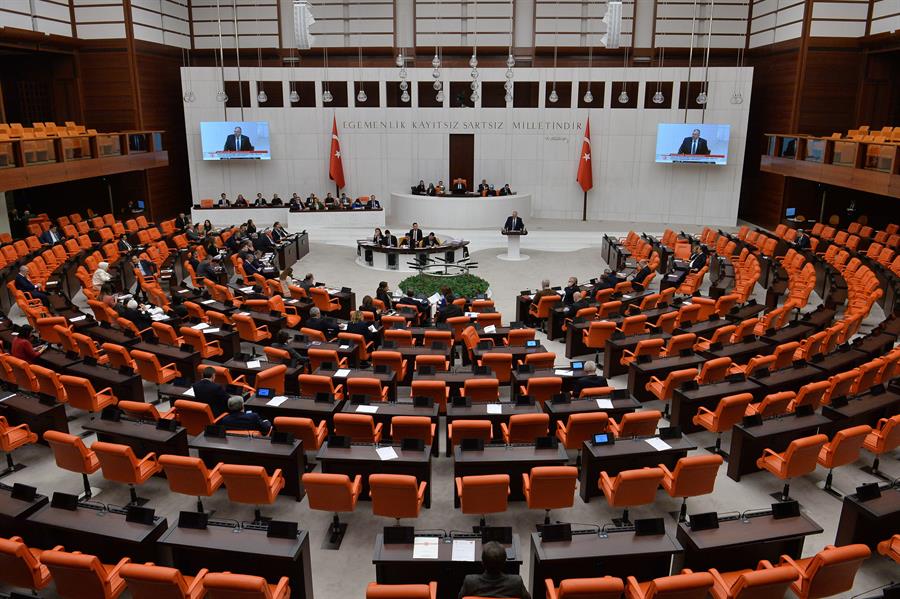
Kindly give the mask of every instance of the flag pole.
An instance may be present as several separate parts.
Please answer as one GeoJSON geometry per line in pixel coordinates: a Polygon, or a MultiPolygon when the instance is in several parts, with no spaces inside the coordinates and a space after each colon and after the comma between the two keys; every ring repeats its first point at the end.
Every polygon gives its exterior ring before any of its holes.
{"type": "Polygon", "coordinates": [[[587,203],[587,193],[586,190],[583,194],[583,210],[582,221],[586,221],[587,203]]]}

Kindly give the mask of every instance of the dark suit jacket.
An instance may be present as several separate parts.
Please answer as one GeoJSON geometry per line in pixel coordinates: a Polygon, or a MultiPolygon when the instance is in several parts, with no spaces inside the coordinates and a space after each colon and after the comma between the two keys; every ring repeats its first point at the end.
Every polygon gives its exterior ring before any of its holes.
{"type": "Polygon", "coordinates": [[[795,242],[797,248],[802,249],[809,249],[811,244],[810,243],[810,238],[806,234],[802,236],[798,236],[795,242]]]}
{"type": "Polygon", "coordinates": [[[181,230],[185,228],[187,224],[187,218],[183,219],[180,217],[176,217],[175,222],[175,228],[181,230]]]}
{"type": "Polygon", "coordinates": [[[407,237],[410,242],[411,247],[416,245],[423,240],[423,233],[421,229],[410,229],[407,233],[407,237]]]}
{"type": "Polygon", "coordinates": [[[592,306],[587,299],[583,298],[579,301],[575,302],[568,306],[568,315],[573,318],[578,311],[578,310],[592,306]]]}
{"type": "Polygon", "coordinates": [[[506,219],[504,226],[504,229],[508,231],[520,231],[524,230],[524,223],[521,217],[516,217],[515,220],[511,216],[506,219]]]}
{"type": "Polygon", "coordinates": [[[582,389],[594,387],[603,387],[608,386],[607,379],[601,375],[592,375],[576,378],[573,380],[573,394],[576,398],[582,389]]]}
{"type": "Polygon", "coordinates": [[[479,574],[467,575],[458,595],[458,599],[471,596],[476,597],[532,599],[527,590],[521,577],[517,575],[505,574],[494,576],[485,573],[479,574]]]}
{"type": "Polygon", "coordinates": [[[563,290],[564,294],[563,295],[563,303],[568,304],[573,304],[573,296],[575,292],[579,290],[579,286],[578,285],[570,287],[565,287],[563,290]]]}
{"type": "Polygon", "coordinates": [[[711,153],[707,144],[707,140],[701,137],[697,141],[697,148],[696,152],[692,152],[693,137],[685,137],[677,153],[682,154],[707,155],[711,153]]]}
{"type": "Polygon", "coordinates": [[[454,193],[465,193],[466,189],[465,185],[461,183],[455,183],[452,188],[454,193]]]}
{"type": "Polygon", "coordinates": [[[272,343],[272,347],[286,351],[287,351],[290,357],[289,368],[295,368],[303,359],[302,354],[295,349],[285,344],[279,343],[272,343]]]}
{"type": "Polygon", "coordinates": [[[253,412],[248,411],[246,412],[237,412],[229,413],[218,423],[224,426],[228,430],[242,430],[257,431],[263,434],[267,434],[272,427],[271,423],[267,420],[263,419],[257,414],[253,412]]]}
{"type": "Polygon", "coordinates": [[[376,291],[376,298],[384,303],[386,309],[391,309],[393,306],[393,300],[391,294],[382,290],[381,288],[376,291]]]}
{"type": "Polygon", "coordinates": [[[328,339],[330,339],[336,336],[339,329],[339,324],[335,319],[328,317],[311,318],[305,323],[305,327],[321,331],[328,339]]]}
{"type": "Polygon", "coordinates": [[[243,260],[243,266],[245,273],[249,276],[256,274],[258,270],[253,263],[249,260],[243,260]]]}
{"type": "Polygon", "coordinates": [[[192,385],[195,394],[194,401],[200,402],[209,405],[215,417],[217,417],[227,411],[227,402],[230,396],[224,387],[213,381],[205,379],[201,379],[192,385]]]}
{"type": "Polygon", "coordinates": [[[20,291],[31,293],[37,291],[41,291],[30,280],[21,274],[17,274],[15,278],[15,287],[20,291]]]}
{"type": "Polygon", "coordinates": [[[120,252],[131,252],[135,247],[123,237],[119,239],[117,246],[120,252]]]}
{"type": "Polygon", "coordinates": [[[435,322],[445,322],[449,318],[456,317],[465,315],[462,309],[457,304],[448,303],[445,308],[437,313],[435,317],[435,322]]]}
{"type": "Polygon", "coordinates": [[[707,259],[707,255],[701,252],[696,254],[692,255],[689,261],[689,267],[693,270],[698,270],[702,268],[706,265],[707,259]]]}
{"type": "Polygon", "coordinates": [[[375,336],[369,329],[369,323],[365,322],[357,322],[353,323],[349,323],[345,332],[362,335],[367,342],[373,340],[375,336]]]}
{"type": "Polygon", "coordinates": [[[637,289],[636,285],[639,285],[645,278],[651,274],[651,271],[649,267],[646,266],[635,272],[632,278],[633,286],[637,289]]]}
{"type": "Polygon", "coordinates": [[[42,233],[39,237],[40,241],[45,244],[53,244],[57,243],[61,241],[61,237],[57,232],[55,235],[51,230],[47,230],[42,233]],[[54,234],[56,237],[56,239],[53,239],[54,234]]]}
{"type": "Polygon", "coordinates": [[[228,134],[224,147],[224,151],[251,151],[254,149],[248,137],[241,134],[240,143],[236,144],[235,134],[228,134]]]}

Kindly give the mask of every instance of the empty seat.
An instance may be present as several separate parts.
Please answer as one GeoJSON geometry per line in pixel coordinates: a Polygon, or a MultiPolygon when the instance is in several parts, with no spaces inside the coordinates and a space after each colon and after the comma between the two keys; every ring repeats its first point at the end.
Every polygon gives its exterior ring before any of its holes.
{"type": "Polygon", "coordinates": [[[717,433],[716,442],[712,452],[721,453],[721,437],[724,432],[730,431],[733,426],[742,421],[748,406],[754,397],[749,393],[744,393],[723,397],[719,402],[714,412],[702,406],[699,407],[697,413],[692,419],[693,424],[703,427],[708,431],[717,433]]]}
{"type": "Polygon", "coordinates": [[[684,521],[687,508],[687,498],[712,493],[719,468],[724,460],[720,455],[699,455],[680,458],[671,472],[663,463],[658,466],[663,472],[662,486],[671,497],[683,499],[679,514],[679,521],[684,521]]]}
{"type": "Polygon", "coordinates": [[[204,578],[203,584],[207,599],[288,599],[290,595],[290,581],[288,577],[281,577],[277,584],[269,584],[264,577],[227,573],[209,573],[204,578]]]}
{"type": "Polygon", "coordinates": [[[486,526],[485,515],[489,513],[498,513],[507,511],[508,501],[508,496],[510,492],[510,478],[508,474],[494,474],[488,475],[455,477],[456,494],[459,498],[461,511],[465,514],[477,514],[481,516],[480,527],[486,526]]]}
{"type": "Polygon", "coordinates": [[[44,551],[26,546],[21,537],[14,536],[8,539],[0,538],[0,583],[14,587],[30,589],[34,591],[45,588],[51,581],[50,573],[46,565],[42,564],[40,559],[44,551]]]}
{"type": "Polygon", "coordinates": [[[850,464],[858,459],[865,439],[872,430],[867,424],[842,429],[835,434],[832,440],[823,445],[817,457],[818,464],[829,469],[825,482],[823,490],[838,497],[842,495],[832,488],[833,472],[834,468],[850,464]]]}
{"type": "Polygon", "coordinates": [[[713,576],[714,584],[710,591],[713,599],[756,599],[783,598],[792,582],[798,578],[797,572],[790,566],[773,566],[767,561],[761,561],[757,570],[748,569],[729,572],[720,572],[715,569],[710,569],[709,573],[713,576]]]}
{"type": "Polygon", "coordinates": [[[362,475],[355,475],[352,481],[346,474],[333,474],[312,472],[303,474],[302,480],[307,496],[310,509],[325,511],[333,513],[333,520],[327,532],[329,548],[335,549],[339,548],[348,525],[341,522],[338,513],[354,511],[362,490],[362,475]]]}
{"type": "Polygon", "coordinates": [[[698,573],[688,571],[684,573],[658,578],[648,582],[638,582],[636,578],[628,576],[625,595],[626,599],[705,599],[714,582],[712,575],[706,572],[698,573]]]}
{"type": "Polygon", "coordinates": [[[529,509],[541,509],[545,510],[544,524],[550,524],[550,510],[571,507],[574,503],[574,496],[578,472],[577,468],[568,466],[543,466],[531,468],[530,473],[522,473],[523,492],[529,509]]]}
{"type": "Polygon", "coordinates": [[[382,423],[375,423],[373,417],[367,414],[341,413],[336,413],[333,418],[335,433],[337,435],[350,437],[352,441],[364,443],[377,443],[381,441],[383,427],[382,423]]]}
{"type": "Polygon", "coordinates": [[[13,459],[13,452],[20,447],[38,442],[38,438],[36,434],[32,432],[27,424],[23,424],[15,426],[10,426],[4,416],[0,416],[0,450],[6,453],[7,463],[7,467],[0,475],[1,476],[23,469],[25,466],[21,464],[16,464],[13,459]]]}
{"type": "Polygon", "coordinates": [[[609,420],[609,428],[617,438],[622,438],[642,436],[651,436],[656,434],[657,425],[663,414],[657,410],[642,410],[638,412],[626,413],[622,415],[620,423],[611,417],[609,420]]]}
{"type": "Polygon", "coordinates": [[[135,456],[130,446],[97,441],[92,444],[91,448],[96,454],[100,462],[102,473],[105,479],[127,484],[129,485],[131,505],[142,505],[148,501],[137,496],[135,485],[143,484],[162,469],[154,453],[149,453],[139,460],[135,456]]]}
{"type": "Polygon", "coordinates": [[[622,579],[609,576],[594,578],[575,578],[562,580],[557,588],[552,579],[545,579],[546,599],[620,599],[625,587],[622,579]]]}
{"type": "Polygon", "coordinates": [[[791,565],[796,571],[799,577],[791,585],[792,592],[800,599],[808,599],[833,596],[849,591],[853,586],[856,574],[862,564],[871,554],[871,550],[863,543],[838,547],[829,545],[812,557],[801,559],[794,559],[786,555],[781,555],[781,564],[791,565]]]}
{"type": "Polygon", "coordinates": [[[274,503],[279,493],[285,487],[285,481],[281,469],[276,469],[271,476],[267,474],[265,468],[261,466],[222,464],[220,470],[230,501],[255,505],[254,522],[258,523],[263,521],[259,505],[270,505],[274,503]]]}
{"type": "Polygon", "coordinates": [[[549,433],[549,414],[543,413],[537,413],[535,414],[517,414],[510,416],[509,423],[501,422],[500,424],[505,444],[522,443],[533,443],[537,437],[546,437],[549,433]]]}
{"type": "Polygon", "coordinates": [[[54,581],[57,594],[66,599],[116,599],[126,588],[125,582],[120,575],[121,568],[130,561],[126,556],[114,566],[101,563],[97,557],[92,555],[54,550],[48,550],[41,555],[41,561],[49,570],[54,581]]]}
{"type": "Polygon", "coordinates": [[[155,565],[151,563],[143,564],[127,563],[121,567],[120,575],[125,581],[128,589],[133,599],[202,599],[205,594],[203,582],[208,569],[201,569],[196,576],[183,576],[179,570],[174,568],[155,565]]]}
{"type": "Polygon", "coordinates": [[[644,468],[632,470],[626,470],[611,478],[605,471],[600,473],[598,484],[604,495],[610,507],[623,507],[624,511],[621,520],[625,524],[629,523],[629,507],[653,503],[658,486],[662,483],[664,476],[663,470],[659,468],[644,468]]]}
{"type": "Polygon", "coordinates": [[[365,599],[437,599],[437,583],[432,581],[428,584],[379,584],[374,582],[370,582],[366,589],[365,599]]]}
{"type": "Polygon", "coordinates": [[[83,485],[84,489],[83,498],[88,499],[94,495],[87,475],[97,471],[101,466],[95,452],[85,446],[81,437],[53,430],[44,431],[43,438],[48,444],[53,452],[56,465],[60,468],[82,474],[83,485]]]}
{"type": "Polygon", "coordinates": [[[180,455],[163,455],[158,458],[159,463],[166,475],[170,490],[173,492],[197,497],[197,509],[200,513],[205,511],[202,502],[202,497],[211,497],[224,482],[220,472],[221,463],[217,464],[211,471],[200,458],[180,455]]]}
{"type": "Polygon", "coordinates": [[[394,474],[371,474],[368,478],[373,514],[396,519],[398,525],[402,518],[417,518],[424,502],[427,483],[423,480],[420,484],[414,476],[394,474]]]}
{"type": "Polygon", "coordinates": [[[581,449],[583,442],[592,439],[595,434],[607,432],[608,424],[608,415],[603,412],[572,413],[565,423],[561,420],[557,421],[556,435],[565,448],[571,450],[577,450],[581,449]]]}
{"type": "Polygon", "coordinates": [[[768,448],[764,450],[763,456],[757,460],[757,467],[768,471],[780,479],[786,481],[780,497],[780,501],[786,501],[790,499],[789,495],[790,479],[807,474],[815,470],[819,453],[823,445],[828,442],[827,436],[820,434],[793,440],[785,452],[780,454],[768,448]]]}

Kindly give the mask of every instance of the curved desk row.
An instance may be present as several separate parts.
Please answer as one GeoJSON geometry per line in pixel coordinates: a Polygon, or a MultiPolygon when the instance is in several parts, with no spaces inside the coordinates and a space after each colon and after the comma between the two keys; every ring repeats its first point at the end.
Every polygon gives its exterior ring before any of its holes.
{"type": "Polygon", "coordinates": [[[359,240],[357,246],[357,264],[378,270],[406,272],[415,272],[415,269],[408,263],[415,262],[426,265],[432,257],[438,263],[454,264],[468,258],[468,241],[460,241],[429,248],[387,247],[378,245],[368,240],[359,240]]]}
{"type": "Polygon", "coordinates": [[[506,219],[515,210],[522,219],[528,219],[531,215],[532,198],[530,194],[517,194],[509,196],[484,197],[454,196],[432,196],[401,193],[392,193],[387,208],[387,221],[407,228],[414,222],[419,223],[420,227],[428,231],[438,228],[447,229],[491,229],[503,226],[506,219]]]}
{"type": "Polygon", "coordinates": [[[254,207],[238,208],[233,207],[219,208],[198,208],[194,206],[191,211],[192,221],[201,223],[208,218],[216,228],[243,223],[251,218],[259,228],[270,227],[278,221],[290,231],[296,231],[330,227],[383,227],[385,223],[385,210],[343,210],[291,212],[287,206],[254,207]]]}

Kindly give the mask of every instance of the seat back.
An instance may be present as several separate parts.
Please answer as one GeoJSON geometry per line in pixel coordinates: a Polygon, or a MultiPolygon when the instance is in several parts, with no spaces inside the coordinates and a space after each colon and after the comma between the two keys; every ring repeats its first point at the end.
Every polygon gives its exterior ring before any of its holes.
{"type": "Polygon", "coordinates": [[[512,367],[513,355],[508,353],[485,353],[481,361],[483,365],[489,367],[501,383],[509,383],[512,367]]]}
{"type": "Polygon", "coordinates": [[[843,381],[836,379],[839,375],[829,377],[829,380],[809,383],[800,388],[792,405],[794,410],[801,405],[810,405],[815,411],[824,400],[831,389],[836,388],[835,385],[845,385],[847,390],[852,382],[852,376],[849,382],[843,381]],[[837,382],[831,382],[833,378],[837,382]]]}
{"type": "Polygon", "coordinates": [[[418,483],[415,477],[410,475],[386,474],[371,474],[369,478],[370,495],[372,502],[373,514],[396,518],[413,518],[418,516],[420,504],[418,498],[418,483]]]}
{"type": "Polygon", "coordinates": [[[824,467],[833,468],[849,464],[859,459],[859,455],[864,441],[866,437],[872,430],[870,426],[866,425],[858,425],[860,426],[849,427],[838,431],[826,447],[830,448],[830,452],[825,453],[826,459],[822,464],[824,467]]]}
{"type": "Polygon", "coordinates": [[[433,581],[430,585],[422,584],[380,584],[372,582],[367,586],[365,599],[431,599],[433,596],[431,592],[431,587],[437,585],[433,581]]]}
{"type": "Polygon", "coordinates": [[[153,565],[137,564],[130,563],[123,566],[120,572],[121,576],[125,581],[133,599],[186,599],[190,596],[188,586],[181,572],[174,568],[153,565]]]}
{"type": "Polygon", "coordinates": [[[592,349],[599,349],[605,347],[605,342],[611,338],[616,329],[615,323],[611,321],[592,321],[585,333],[584,342],[586,346],[592,349]]]}
{"type": "Polygon", "coordinates": [[[338,367],[340,360],[337,351],[333,350],[313,349],[308,350],[307,354],[309,362],[309,368],[311,373],[313,373],[321,367],[323,363],[331,363],[334,367],[338,367]]]}
{"type": "Polygon", "coordinates": [[[527,498],[529,507],[543,509],[557,509],[571,507],[574,503],[574,498],[577,476],[577,468],[568,466],[542,466],[532,468],[530,472],[530,489],[527,498]]]}
{"type": "Polygon", "coordinates": [[[507,341],[509,346],[524,346],[526,342],[535,339],[535,329],[531,328],[522,328],[520,329],[513,329],[509,331],[507,341]]]}
{"type": "Polygon", "coordinates": [[[510,416],[509,424],[508,428],[509,432],[509,443],[533,443],[537,437],[543,437],[548,435],[549,421],[549,414],[543,413],[537,413],[533,414],[517,414],[510,416]]]}
{"type": "Polygon", "coordinates": [[[89,411],[97,411],[98,403],[97,393],[94,389],[89,379],[67,375],[60,375],[59,378],[65,390],[68,403],[74,408],[89,411]]]}
{"type": "Polygon", "coordinates": [[[310,395],[314,396],[318,393],[325,393],[333,395],[336,390],[331,377],[322,375],[302,374],[298,377],[301,395],[310,395]]]}
{"type": "Polygon", "coordinates": [[[622,334],[627,336],[640,334],[646,331],[647,316],[640,314],[638,315],[626,317],[622,322],[621,329],[622,334]]]}
{"type": "Polygon", "coordinates": [[[725,357],[705,361],[698,376],[698,384],[710,384],[724,380],[732,363],[731,358],[725,357]]]}
{"type": "Polygon", "coordinates": [[[214,423],[215,419],[210,406],[204,403],[180,399],[175,401],[174,406],[179,424],[184,427],[189,435],[198,435],[203,432],[206,426],[214,423]]]}
{"type": "Polygon", "coordinates": [[[531,365],[536,369],[547,368],[553,368],[555,362],[556,354],[552,352],[537,352],[525,355],[524,363],[531,365]]]}
{"type": "Polygon", "coordinates": [[[624,584],[621,579],[609,576],[599,578],[586,578],[562,580],[557,591],[557,599],[620,599],[624,589],[624,584]]]}
{"type": "Polygon", "coordinates": [[[352,512],[355,506],[353,485],[350,477],[344,474],[334,474],[311,472],[303,475],[302,480],[311,509],[335,512],[352,512]]]}
{"type": "Polygon", "coordinates": [[[94,555],[70,553],[63,551],[50,550],[42,553],[41,561],[50,571],[58,594],[63,597],[70,598],[95,597],[106,598],[112,595],[105,570],[99,559],[94,555]]]}
{"type": "Polygon", "coordinates": [[[238,502],[259,505],[273,503],[275,496],[272,492],[272,478],[267,473],[264,467],[260,466],[228,464],[223,464],[220,469],[230,500],[238,502]]]}
{"type": "Polygon", "coordinates": [[[453,427],[450,431],[451,437],[451,446],[456,444],[464,439],[482,439],[488,443],[492,438],[492,425],[490,421],[486,420],[455,420],[449,426],[453,427]]]}
{"type": "Polygon", "coordinates": [[[664,476],[662,468],[640,468],[642,469],[625,470],[621,472],[614,478],[612,490],[612,494],[607,498],[610,505],[614,507],[622,507],[642,505],[652,503],[655,499],[656,492],[664,476]]]}
{"type": "Polygon", "coordinates": [[[799,577],[797,571],[789,565],[744,572],[737,577],[729,591],[732,599],[769,599],[775,597],[784,597],[790,584],[799,577]]]}
{"type": "Polygon", "coordinates": [[[618,427],[619,431],[617,436],[623,438],[639,436],[653,436],[656,432],[658,422],[663,414],[657,410],[640,410],[642,411],[623,414],[618,427]]]}
{"type": "Polygon", "coordinates": [[[565,440],[565,444],[568,449],[580,449],[583,442],[592,439],[594,434],[606,432],[608,425],[608,415],[603,412],[586,412],[584,413],[575,413],[570,415],[566,425],[565,440]]]}
{"type": "Polygon", "coordinates": [[[272,594],[265,578],[257,576],[235,574],[227,573],[210,573],[205,576],[203,583],[206,594],[206,599],[272,599],[272,594]]]}
{"type": "Polygon", "coordinates": [[[138,461],[130,446],[97,441],[92,444],[91,448],[96,454],[99,459],[104,479],[133,484],[138,483],[138,461]]]}
{"type": "Polygon", "coordinates": [[[153,322],[151,326],[160,343],[176,347],[180,347],[180,341],[174,329],[171,325],[161,322],[153,322]]]}
{"type": "Polygon", "coordinates": [[[801,584],[801,588],[806,591],[804,597],[829,597],[851,590],[856,574],[863,562],[871,555],[871,551],[866,545],[858,544],[836,547],[829,547],[819,552],[809,563],[801,584]]]}
{"type": "Polygon", "coordinates": [[[777,393],[766,395],[761,402],[755,405],[755,410],[763,419],[782,414],[788,411],[788,407],[797,395],[792,391],[786,391],[777,393]]]}
{"type": "Polygon", "coordinates": [[[715,432],[725,432],[730,430],[736,424],[742,421],[744,415],[749,404],[753,399],[753,395],[749,393],[743,393],[724,397],[720,400],[716,408],[714,419],[715,421],[715,432]]]}
{"type": "Polygon", "coordinates": [[[0,580],[4,583],[15,587],[35,589],[40,588],[44,585],[48,577],[46,571],[42,572],[41,564],[24,543],[18,540],[0,538],[0,580]]]}
{"type": "Polygon", "coordinates": [[[275,430],[279,432],[285,432],[293,434],[295,438],[303,443],[304,450],[318,450],[320,446],[320,440],[324,440],[324,437],[327,433],[327,426],[322,432],[323,437],[319,437],[319,429],[311,418],[291,417],[282,416],[274,418],[273,423],[275,430]]]}
{"type": "Polygon", "coordinates": [[[713,586],[714,580],[708,572],[701,573],[681,574],[654,579],[650,584],[645,595],[646,599],[706,599],[709,589],[713,586]]]}
{"type": "Polygon", "coordinates": [[[679,459],[672,473],[673,477],[672,485],[668,492],[674,497],[690,497],[712,493],[719,468],[724,461],[721,455],[713,454],[686,457],[679,459]]]}
{"type": "Polygon", "coordinates": [[[671,356],[677,356],[683,350],[691,349],[696,341],[696,334],[690,333],[683,334],[675,335],[669,339],[666,349],[666,355],[671,356]]]}
{"type": "Polygon", "coordinates": [[[432,421],[429,417],[421,416],[394,416],[391,420],[391,431],[390,435],[393,442],[401,442],[405,439],[420,439],[427,444],[431,444],[433,441],[432,429],[433,425],[432,421]]]}
{"type": "Polygon", "coordinates": [[[496,379],[468,379],[464,382],[463,395],[475,402],[496,402],[499,398],[499,381],[496,379]]]}
{"type": "Polygon", "coordinates": [[[334,427],[336,435],[345,436],[349,436],[355,442],[364,442],[371,443],[375,442],[375,424],[372,416],[365,414],[353,414],[339,413],[334,415],[334,427]]]}
{"type": "Polygon", "coordinates": [[[771,366],[771,370],[778,370],[786,368],[792,364],[795,351],[800,347],[800,342],[793,342],[781,344],[775,348],[774,354],[775,358],[775,363],[771,366]]]}
{"type": "Polygon", "coordinates": [[[796,439],[791,442],[784,454],[784,465],[783,478],[792,478],[810,473],[815,470],[819,453],[823,445],[828,442],[827,436],[822,434],[796,439]]]}
{"type": "Polygon", "coordinates": [[[275,395],[283,395],[285,392],[285,378],[288,367],[284,364],[275,364],[258,373],[255,382],[256,389],[269,388],[274,389],[275,395]]]}
{"type": "Polygon", "coordinates": [[[423,354],[416,356],[415,363],[416,371],[419,371],[421,366],[427,365],[432,367],[436,371],[446,371],[448,368],[448,362],[444,356],[423,354]]]}
{"type": "Polygon", "coordinates": [[[117,344],[109,343],[104,343],[101,347],[106,355],[108,356],[110,366],[117,369],[124,367],[132,368],[136,368],[136,365],[125,347],[117,344]]]}
{"type": "Polygon", "coordinates": [[[457,490],[460,500],[462,514],[483,514],[505,512],[508,505],[508,497],[510,490],[510,476],[506,474],[486,475],[457,477],[456,482],[457,490]]]}
{"type": "Polygon", "coordinates": [[[159,457],[159,462],[165,472],[171,492],[194,496],[209,496],[216,490],[211,484],[210,472],[201,458],[166,454],[159,457]]]}
{"type": "Polygon", "coordinates": [[[382,401],[382,393],[383,389],[380,380],[375,378],[352,378],[347,380],[347,391],[350,396],[357,395],[364,395],[372,400],[378,401],[382,401]]]}
{"type": "Polygon", "coordinates": [[[536,402],[542,406],[555,395],[561,392],[562,386],[562,378],[554,376],[552,377],[535,377],[528,380],[526,387],[527,394],[536,402]]]}

